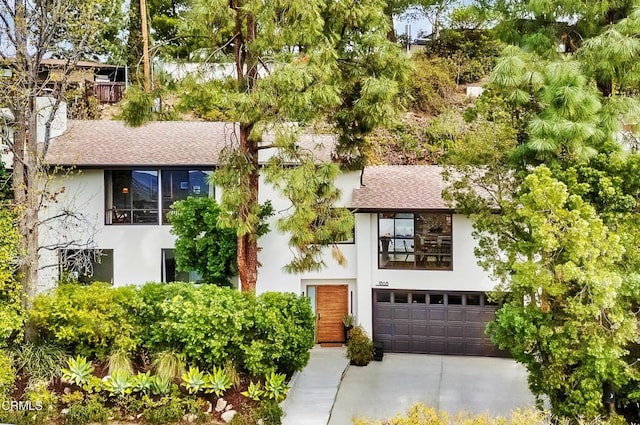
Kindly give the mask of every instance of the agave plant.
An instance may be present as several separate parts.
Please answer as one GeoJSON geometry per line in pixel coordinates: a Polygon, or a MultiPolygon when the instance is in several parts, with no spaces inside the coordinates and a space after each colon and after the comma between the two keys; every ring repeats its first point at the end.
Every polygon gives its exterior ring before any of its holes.
{"type": "Polygon", "coordinates": [[[232,386],[232,382],[226,373],[224,369],[220,368],[214,367],[213,372],[208,374],[204,377],[205,382],[204,387],[206,393],[214,393],[216,396],[221,397],[227,389],[228,389],[232,386]]]}
{"type": "Polygon", "coordinates": [[[126,395],[131,394],[133,385],[131,376],[125,372],[116,372],[112,375],[111,375],[104,381],[103,386],[106,391],[108,391],[111,396],[121,397],[126,395]]]}
{"type": "Polygon", "coordinates": [[[265,378],[264,393],[269,399],[273,399],[277,402],[284,400],[288,394],[289,388],[286,382],[286,375],[282,374],[278,374],[271,372],[272,373],[265,378]]]}
{"type": "Polygon", "coordinates": [[[171,387],[172,383],[170,379],[166,378],[157,375],[152,377],[150,388],[152,394],[162,396],[169,395],[171,391],[171,387]]]}
{"type": "Polygon", "coordinates": [[[76,358],[69,358],[67,362],[69,368],[62,368],[62,380],[66,382],[75,384],[81,386],[87,384],[89,381],[94,369],[90,362],[88,362],[86,358],[78,355],[76,358]]]}
{"type": "Polygon", "coordinates": [[[264,395],[264,391],[261,389],[261,385],[260,382],[255,383],[251,381],[248,387],[247,391],[243,391],[241,394],[255,401],[259,401],[262,396],[264,395]]]}
{"type": "Polygon", "coordinates": [[[190,367],[188,371],[181,376],[183,384],[190,394],[195,394],[204,388],[205,384],[205,375],[196,367],[190,367]]]}
{"type": "Polygon", "coordinates": [[[151,376],[150,372],[146,371],[148,372],[143,373],[139,373],[133,376],[131,380],[132,386],[132,391],[147,395],[150,391],[151,393],[152,384],[155,378],[151,376]]]}

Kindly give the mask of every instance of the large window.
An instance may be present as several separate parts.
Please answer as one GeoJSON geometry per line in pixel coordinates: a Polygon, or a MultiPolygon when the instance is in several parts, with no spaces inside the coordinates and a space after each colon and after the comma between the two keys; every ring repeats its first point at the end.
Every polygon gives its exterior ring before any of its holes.
{"type": "Polygon", "coordinates": [[[154,170],[115,170],[106,172],[107,194],[107,207],[106,224],[158,224],[158,172],[154,170]]]}
{"type": "Polygon", "coordinates": [[[59,252],[59,261],[61,277],[77,281],[80,283],[88,284],[94,282],[104,282],[113,283],[114,264],[113,263],[113,249],[92,249],[84,250],[62,249],[59,252]]]}
{"type": "Polygon", "coordinates": [[[452,215],[448,213],[378,213],[378,240],[379,268],[388,269],[414,269],[437,270],[452,270],[452,215]]]}
{"type": "Polygon", "coordinates": [[[213,188],[209,181],[211,170],[109,170],[105,171],[106,213],[105,224],[154,224],[167,223],[167,215],[172,204],[189,196],[213,196],[213,188]]]}
{"type": "Polygon", "coordinates": [[[172,204],[177,201],[185,199],[190,196],[203,197],[213,196],[213,187],[209,182],[212,172],[203,170],[164,170],[161,172],[162,190],[162,220],[163,224],[168,223],[168,213],[172,204]]]}

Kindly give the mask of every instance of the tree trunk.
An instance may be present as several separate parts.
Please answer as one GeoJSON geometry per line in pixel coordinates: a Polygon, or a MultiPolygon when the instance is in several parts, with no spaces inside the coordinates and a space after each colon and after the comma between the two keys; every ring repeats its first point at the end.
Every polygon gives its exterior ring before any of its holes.
{"type": "MultiPolygon", "coordinates": [[[[25,310],[31,309],[37,290],[39,259],[38,250],[39,246],[38,233],[39,190],[38,185],[39,162],[37,149],[36,120],[32,105],[25,106],[25,110],[16,114],[16,123],[14,137],[14,156],[13,165],[14,169],[13,182],[15,200],[20,209],[17,223],[19,231],[22,236],[20,244],[22,258],[19,269],[20,282],[22,286],[22,305],[25,310]]],[[[25,339],[29,341],[35,339],[35,330],[27,325],[25,329],[25,339]]]]}
{"type": "MultiPolygon", "coordinates": [[[[259,180],[258,155],[257,144],[249,139],[249,135],[253,127],[253,124],[247,125],[240,125],[240,148],[247,161],[251,163],[251,171],[246,180],[247,188],[250,194],[245,205],[242,206],[238,212],[238,218],[240,222],[245,222],[249,220],[251,215],[256,213],[258,206],[259,180]]],[[[238,237],[237,245],[237,256],[238,268],[242,291],[255,293],[257,280],[258,258],[257,235],[255,230],[238,237]]]]}
{"type": "MultiPolygon", "coordinates": [[[[249,174],[242,177],[242,184],[246,184],[249,195],[244,204],[240,206],[238,213],[238,222],[243,223],[252,222],[252,228],[243,235],[238,236],[237,245],[237,256],[238,270],[242,291],[255,293],[257,280],[258,258],[257,235],[257,220],[253,219],[259,208],[258,202],[259,182],[258,153],[257,141],[249,139],[255,123],[240,123],[240,149],[249,166],[249,174]]],[[[238,0],[231,0],[231,4],[236,13],[235,22],[236,35],[234,45],[234,55],[238,85],[249,91],[254,90],[258,75],[257,70],[258,60],[251,51],[247,48],[247,44],[255,40],[257,28],[255,17],[249,13],[245,14],[239,6],[238,0]]]]}

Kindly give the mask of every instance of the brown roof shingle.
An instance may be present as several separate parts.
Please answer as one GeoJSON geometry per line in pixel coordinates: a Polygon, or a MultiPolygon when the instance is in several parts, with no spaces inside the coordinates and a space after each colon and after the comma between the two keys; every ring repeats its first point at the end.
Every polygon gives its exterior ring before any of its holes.
{"type": "Polygon", "coordinates": [[[366,210],[424,210],[435,209],[439,210],[450,209],[441,196],[445,184],[441,175],[442,167],[431,165],[392,165],[390,166],[371,166],[365,168],[363,178],[364,186],[353,190],[351,207],[366,210]]]}
{"type": "MultiPolygon", "coordinates": [[[[224,147],[235,144],[239,127],[233,123],[215,122],[186,122],[170,121],[152,122],[137,128],[127,126],[121,121],[69,121],[67,131],[62,135],[52,140],[46,158],[48,163],[54,165],[88,167],[121,166],[213,166],[219,164],[219,154],[224,147]]],[[[334,136],[324,135],[306,135],[301,136],[300,146],[314,151],[317,161],[330,161],[335,141],[334,136]]],[[[268,142],[274,138],[267,136],[263,139],[268,142]]]]}

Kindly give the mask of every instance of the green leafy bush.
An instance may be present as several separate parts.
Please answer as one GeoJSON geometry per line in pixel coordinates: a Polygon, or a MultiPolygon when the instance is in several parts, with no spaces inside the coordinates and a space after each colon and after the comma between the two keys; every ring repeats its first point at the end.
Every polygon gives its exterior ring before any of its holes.
{"type": "Polygon", "coordinates": [[[310,304],[306,298],[290,293],[266,292],[257,297],[251,320],[253,324],[249,331],[244,333],[243,350],[244,366],[247,371],[256,376],[265,376],[271,372],[278,372],[288,374],[301,369],[306,365],[309,359],[309,350],[314,346],[314,330],[315,320],[310,304]]]}
{"type": "Polygon", "coordinates": [[[283,412],[278,403],[272,400],[266,400],[261,402],[259,406],[243,409],[242,408],[229,424],[234,425],[253,425],[257,423],[261,420],[264,425],[280,425],[283,412]]]}
{"type": "Polygon", "coordinates": [[[29,319],[43,337],[68,347],[74,352],[91,358],[96,357],[104,359],[109,351],[121,349],[127,351],[134,350],[139,343],[140,328],[136,322],[140,305],[140,298],[137,290],[133,287],[112,288],[108,283],[95,283],[88,286],[68,284],[58,286],[51,294],[41,295],[36,298],[29,319]]]}
{"type": "Polygon", "coordinates": [[[143,413],[144,419],[153,425],[163,425],[169,423],[179,422],[184,414],[184,409],[180,402],[180,400],[176,398],[170,398],[165,404],[148,408],[143,413]]]}
{"type": "Polygon", "coordinates": [[[223,228],[218,225],[218,217],[220,209],[214,198],[206,197],[188,197],[187,199],[175,202],[169,215],[172,226],[171,232],[177,236],[175,247],[176,266],[182,271],[195,270],[202,276],[204,282],[227,286],[231,286],[231,278],[236,272],[237,238],[235,229],[223,228]]]}
{"type": "Polygon", "coordinates": [[[106,423],[110,415],[110,410],[106,407],[96,398],[92,398],[87,401],[86,404],[77,404],[70,407],[66,415],[66,423],[69,425],[82,425],[95,422],[106,423]]]}
{"type": "Polygon", "coordinates": [[[351,330],[351,336],[347,344],[347,355],[351,361],[351,364],[358,366],[365,366],[372,360],[373,354],[373,344],[366,332],[361,326],[357,326],[351,330]]]}
{"type": "Polygon", "coordinates": [[[16,372],[14,366],[14,361],[11,355],[4,350],[0,350],[0,401],[7,397],[9,393],[13,390],[16,376],[16,372]]]}
{"type": "MultiPolygon", "coordinates": [[[[0,197],[0,348],[5,347],[10,343],[20,341],[22,337],[24,317],[21,301],[22,287],[16,276],[18,262],[20,241],[20,235],[15,224],[15,214],[8,202],[2,202],[0,197]]],[[[2,175],[0,176],[1,183],[2,175]]]]}
{"type": "Polygon", "coordinates": [[[445,109],[448,100],[453,94],[455,87],[455,71],[452,64],[448,60],[440,58],[430,59],[421,55],[413,58],[413,66],[412,75],[408,83],[409,93],[412,99],[412,108],[423,112],[432,113],[438,113],[445,109]]]}
{"type": "Polygon", "coordinates": [[[144,311],[155,310],[150,316],[144,316],[146,335],[144,343],[150,351],[155,352],[171,349],[184,354],[187,362],[209,370],[216,365],[223,365],[228,358],[239,358],[239,347],[242,341],[242,336],[250,325],[250,320],[246,312],[250,307],[250,300],[246,295],[232,289],[208,285],[197,286],[183,283],[165,284],[161,289],[155,285],[148,289],[142,288],[142,297],[146,306],[144,311]]]}

